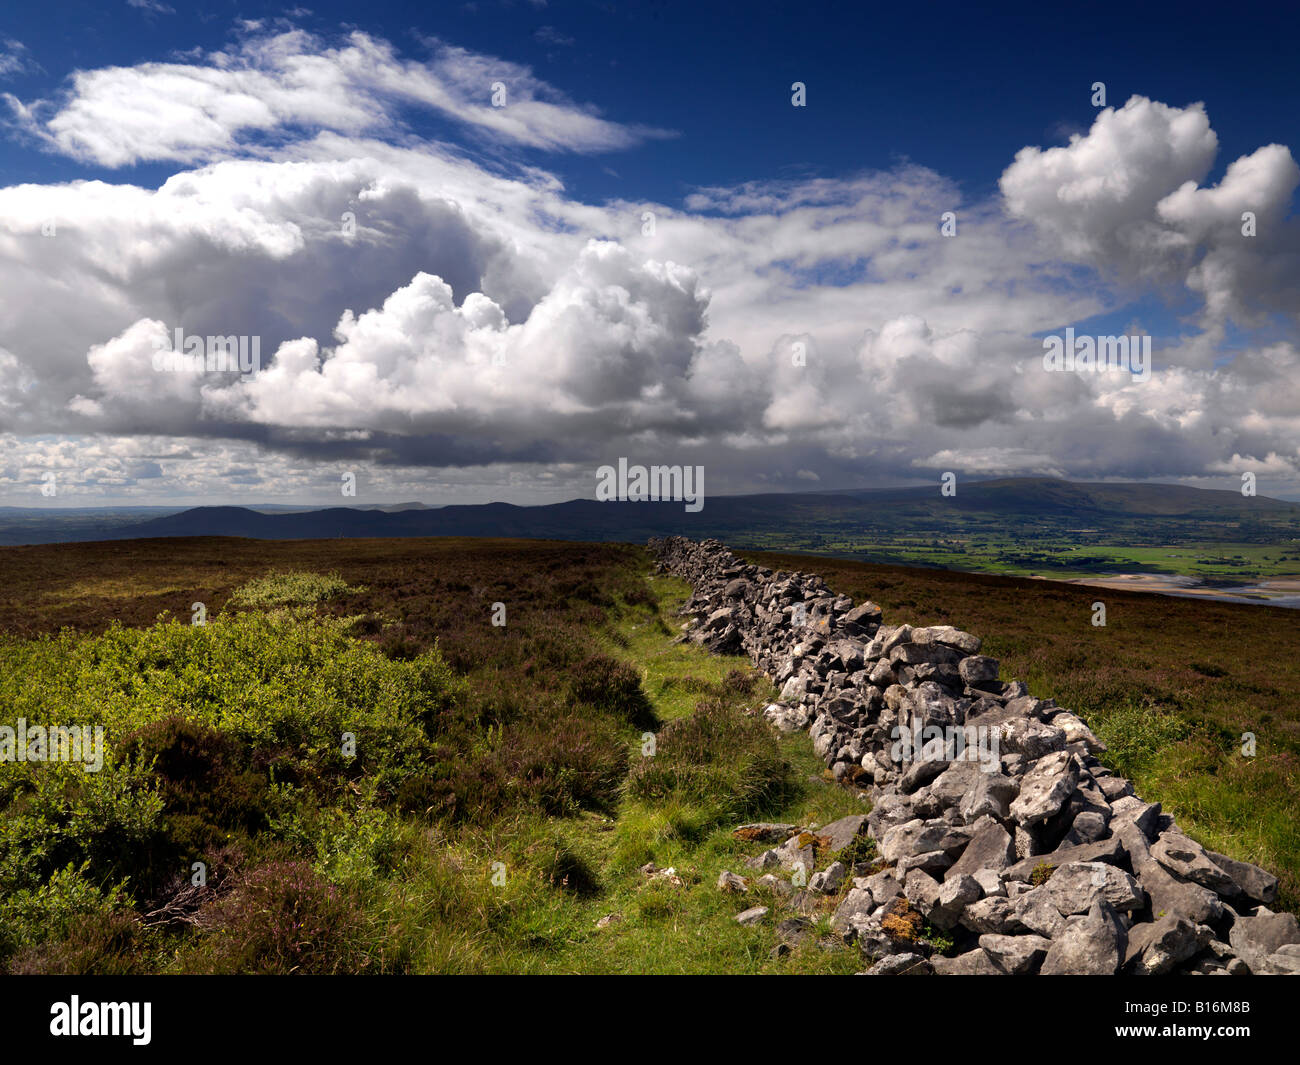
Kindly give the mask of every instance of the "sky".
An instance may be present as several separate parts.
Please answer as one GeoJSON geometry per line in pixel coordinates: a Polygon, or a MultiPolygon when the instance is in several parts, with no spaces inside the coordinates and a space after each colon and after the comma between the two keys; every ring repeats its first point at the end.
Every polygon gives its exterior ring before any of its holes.
{"type": "Polygon", "coordinates": [[[554,501],[595,495],[599,466],[628,463],[703,466],[706,494],[881,487],[1006,476],[1159,481],[1235,489],[1251,473],[1261,495],[1300,498],[1300,232],[1296,217],[1297,30],[1269,6],[1089,5],[1083,19],[1033,5],[734,4],[539,0],[342,4],[50,2],[0,15],[0,505],[554,501]],[[1144,373],[1046,368],[1043,345],[1069,328],[1077,335],[1150,337],[1144,373]],[[242,337],[244,370],[168,365],[168,347],[242,337]]]}

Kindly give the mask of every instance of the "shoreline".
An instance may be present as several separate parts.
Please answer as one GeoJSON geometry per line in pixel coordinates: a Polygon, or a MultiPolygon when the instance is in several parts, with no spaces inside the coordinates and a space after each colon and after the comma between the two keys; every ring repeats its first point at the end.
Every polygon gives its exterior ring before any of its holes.
{"type": "Polygon", "coordinates": [[[1031,579],[1118,590],[1215,600],[1252,605],[1269,605],[1287,608],[1300,608],[1300,578],[1294,577],[1264,579],[1250,584],[1221,586],[1206,585],[1199,577],[1171,574],[1116,574],[1108,576],[1063,579],[1047,577],[1034,574],[1031,579]]]}

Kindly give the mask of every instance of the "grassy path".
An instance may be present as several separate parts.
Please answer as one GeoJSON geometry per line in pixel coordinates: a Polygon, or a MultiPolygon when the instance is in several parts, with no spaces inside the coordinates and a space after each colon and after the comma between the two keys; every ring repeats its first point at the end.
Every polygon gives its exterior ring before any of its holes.
{"type": "MultiPolygon", "coordinates": [[[[757,891],[737,898],[717,890],[716,880],[723,868],[746,874],[742,861],[762,848],[735,840],[730,832],[740,820],[724,818],[725,803],[671,794],[656,802],[625,796],[612,819],[590,814],[547,824],[518,825],[514,849],[535,870],[539,852],[562,856],[585,886],[566,896],[525,886],[514,899],[510,936],[532,940],[532,949],[507,950],[484,967],[509,971],[589,973],[855,973],[862,965],[855,951],[844,947],[828,950],[810,939],[784,958],[769,957],[778,940],[775,924],[784,915],[773,904],[767,920],[755,927],[739,926],[734,915],[752,905],[771,905],[771,898],[757,891]],[[676,871],[674,877],[646,877],[639,868],[648,862],[676,871]],[[616,914],[600,929],[597,922],[616,914]]],[[[776,694],[766,680],[755,674],[745,658],[713,656],[693,645],[672,643],[679,621],[674,614],[691,592],[685,582],[663,576],[646,578],[657,605],[625,613],[605,639],[606,649],[639,669],[643,687],[661,724],[689,719],[700,700],[716,700],[733,709],[764,706],[776,694]]],[[[805,733],[777,739],[781,755],[790,765],[789,799],[762,812],[763,818],[802,825],[823,824],[847,814],[866,812],[865,802],[826,779],[805,733]]],[[[643,739],[636,740],[633,761],[642,758],[643,739]]]]}

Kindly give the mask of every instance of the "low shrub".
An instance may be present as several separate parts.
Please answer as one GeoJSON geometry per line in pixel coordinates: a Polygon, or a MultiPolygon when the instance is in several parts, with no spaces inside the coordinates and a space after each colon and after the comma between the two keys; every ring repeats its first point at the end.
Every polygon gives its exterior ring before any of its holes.
{"type": "Polygon", "coordinates": [[[273,572],[264,577],[253,580],[235,589],[227,604],[239,608],[254,609],[292,605],[307,605],[326,601],[345,594],[366,592],[364,587],[350,588],[337,573],[323,574],[300,571],[273,572]]]}
{"type": "Polygon", "coordinates": [[[602,654],[595,654],[583,661],[573,670],[569,684],[569,693],[572,700],[622,719],[639,728],[653,727],[655,720],[653,709],[641,686],[641,678],[637,671],[626,663],[602,654]]]}
{"type": "Polygon", "coordinates": [[[367,962],[359,946],[362,931],[355,900],[348,891],[320,877],[306,861],[281,861],[265,864],[244,875],[230,891],[221,895],[199,913],[200,935],[185,953],[181,968],[194,973],[329,974],[366,971],[367,962]]]}
{"type": "Polygon", "coordinates": [[[637,761],[627,778],[627,790],[632,797],[654,803],[681,799],[708,809],[711,823],[756,814],[783,801],[792,791],[791,770],[771,729],[764,722],[721,700],[701,701],[690,716],[669,722],[659,733],[655,756],[637,761]]]}

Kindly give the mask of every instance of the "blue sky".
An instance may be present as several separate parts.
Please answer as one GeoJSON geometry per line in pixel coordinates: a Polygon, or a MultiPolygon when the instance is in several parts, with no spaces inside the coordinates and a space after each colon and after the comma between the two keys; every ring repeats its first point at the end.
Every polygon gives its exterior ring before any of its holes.
{"type": "MultiPolygon", "coordinates": [[[[1056,143],[1091,124],[1090,85],[1103,80],[1114,104],[1137,92],[1175,105],[1204,100],[1221,131],[1221,165],[1263,144],[1292,139],[1300,109],[1300,84],[1292,66],[1296,17],[1280,5],[1236,6],[1228,19],[1221,4],[1147,4],[1131,19],[1099,5],[1088,18],[1065,21],[1062,13],[1037,3],[996,5],[1001,18],[970,4],[854,5],[839,3],[762,3],[740,8],[677,3],[480,0],[476,3],[205,3],[163,12],[119,2],[55,2],[9,10],[0,23],[6,36],[21,40],[40,68],[11,79],[8,90],[27,97],[52,91],[73,68],[137,64],[196,48],[217,49],[228,43],[237,19],[274,19],[296,10],[295,23],[327,33],[351,26],[385,37],[413,58],[426,54],[417,37],[433,35],[470,49],[529,64],[547,81],[629,124],[669,127],[681,136],[603,158],[562,158],[548,163],[583,198],[633,196],[672,201],[690,186],[887,167],[901,157],[951,176],[974,196],[991,193],[1008,158],[1027,142],[1056,143]],[[794,80],[808,83],[812,106],[804,111],[783,108],[794,80]]],[[[7,183],[84,176],[85,169],[10,144],[4,149],[2,179],[7,183]]],[[[127,173],[132,181],[157,181],[170,171],[142,166],[127,173]]],[[[446,124],[415,123],[432,136],[456,135],[446,124]]]]}
{"type": "Polygon", "coordinates": [[[1163,479],[1226,487],[1248,468],[1281,495],[1300,490],[1295,291],[1295,30],[1285,14],[1263,6],[1099,5],[1076,17],[1035,5],[901,5],[534,2],[186,5],[118,0],[16,9],[0,20],[0,263],[17,297],[0,317],[0,424],[12,458],[0,471],[0,502],[26,502],[44,469],[60,469],[73,502],[320,501],[341,462],[362,468],[375,499],[534,501],[592,494],[592,469],[626,452],[711,466],[715,492],[925,482],[943,472],[1163,479]],[[1157,337],[1157,374],[1147,383],[1045,377],[1034,367],[1042,338],[1069,325],[1099,333],[1142,331],[1157,337]],[[175,330],[259,337],[263,365],[255,379],[181,380],[142,370],[149,346],[175,330]],[[1235,232],[1242,207],[1261,215],[1258,239],[1235,232]],[[359,238],[335,232],[344,209],[359,217],[359,238]],[[937,234],[944,210],[958,212],[957,240],[937,234]],[[487,104],[497,77],[510,89],[505,109],[487,104]],[[806,83],[808,107],[791,107],[792,82],[806,83]],[[1106,83],[1107,109],[1089,101],[1096,81],[1106,83]],[[657,215],[657,233],[640,232],[643,211],[657,215]],[[41,223],[65,235],[40,242],[41,223]]]}

